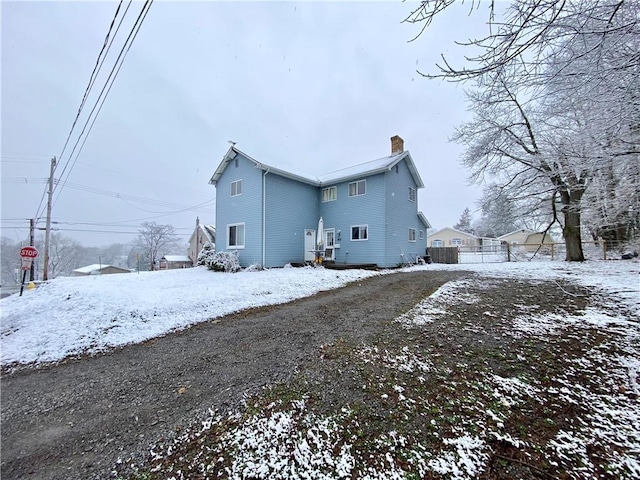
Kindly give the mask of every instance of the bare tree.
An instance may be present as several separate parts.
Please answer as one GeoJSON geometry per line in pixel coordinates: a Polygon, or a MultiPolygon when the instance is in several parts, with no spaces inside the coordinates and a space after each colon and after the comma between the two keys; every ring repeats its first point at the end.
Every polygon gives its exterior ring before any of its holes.
{"type": "MultiPolygon", "coordinates": [[[[581,233],[584,199],[593,183],[607,184],[603,180],[615,170],[617,178],[626,178],[638,156],[638,95],[640,54],[640,3],[621,0],[513,0],[501,21],[494,21],[494,3],[490,3],[490,33],[484,38],[468,41],[464,45],[475,47],[478,54],[467,58],[467,65],[455,69],[444,59],[439,74],[426,76],[444,78],[453,81],[472,81],[474,88],[469,94],[469,102],[475,118],[458,128],[453,139],[467,146],[462,162],[471,169],[471,178],[478,182],[489,181],[498,184],[500,193],[519,201],[525,200],[532,206],[550,205],[553,219],[561,224],[567,250],[566,260],[579,261],[584,259],[581,243],[581,233]]],[[[426,0],[406,20],[410,22],[424,22],[425,27],[442,11],[454,3],[448,0],[426,0]]],[[[610,182],[604,189],[609,198],[618,187],[610,182]]]]}
{"type": "Polygon", "coordinates": [[[178,238],[172,225],[159,225],[154,222],[143,222],[137,238],[135,246],[140,249],[143,257],[148,261],[150,270],[155,270],[156,263],[161,256],[177,246],[178,242],[178,238]]]}

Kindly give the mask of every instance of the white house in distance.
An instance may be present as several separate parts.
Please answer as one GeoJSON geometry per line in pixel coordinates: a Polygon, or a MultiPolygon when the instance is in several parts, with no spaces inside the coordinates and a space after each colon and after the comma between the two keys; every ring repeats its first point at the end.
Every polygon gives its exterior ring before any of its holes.
{"type": "Polygon", "coordinates": [[[550,246],[556,241],[549,233],[537,232],[525,229],[520,229],[503,235],[497,238],[507,243],[512,247],[523,246],[527,252],[534,252],[542,245],[546,245],[550,246]]]}
{"type": "Polygon", "coordinates": [[[197,259],[198,255],[206,243],[209,243],[215,246],[216,234],[215,226],[211,225],[200,224],[198,216],[196,219],[196,226],[189,240],[188,253],[187,255],[191,261],[193,265],[197,265],[197,259]]]}

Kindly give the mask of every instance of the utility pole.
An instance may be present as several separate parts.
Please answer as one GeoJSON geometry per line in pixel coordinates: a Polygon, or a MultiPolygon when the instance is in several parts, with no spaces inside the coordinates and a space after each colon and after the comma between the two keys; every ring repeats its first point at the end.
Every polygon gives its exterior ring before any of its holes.
{"type": "MultiPolygon", "coordinates": [[[[30,241],[29,245],[33,247],[34,246],[35,231],[34,233],[35,227],[35,221],[32,217],[32,219],[30,219],[30,241]]],[[[30,272],[30,282],[33,282],[35,278],[35,261],[33,261],[31,265],[30,272]]]]}
{"type": "Polygon", "coordinates": [[[56,158],[52,157],[51,164],[49,182],[49,186],[47,208],[44,254],[43,259],[44,263],[43,272],[43,280],[48,280],[49,247],[50,243],[51,216],[54,176],[56,164],[56,158]]]}

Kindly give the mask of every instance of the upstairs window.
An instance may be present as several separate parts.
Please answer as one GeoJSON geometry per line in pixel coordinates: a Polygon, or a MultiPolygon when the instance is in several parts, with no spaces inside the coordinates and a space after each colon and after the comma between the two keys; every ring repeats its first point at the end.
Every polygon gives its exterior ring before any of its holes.
{"type": "Polygon", "coordinates": [[[415,242],[416,240],[416,229],[414,228],[409,228],[409,233],[408,238],[409,242],[415,242]]]}
{"type": "Polygon", "coordinates": [[[463,240],[460,238],[455,238],[451,240],[451,245],[455,246],[459,246],[463,245],[463,240]]]}
{"type": "Polygon", "coordinates": [[[424,239],[424,232],[423,230],[419,230],[419,239],[422,239],[420,240],[424,239]]]}
{"type": "Polygon", "coordinates": [[[351,240],[354,241],[360,241],[367,240],[368,238],[368,226],[366,225],[359,225],[355,226],[351,226],[351,240]]]}
{"type": "Polygon", "coordinates": [[[366,193],[366,180],[360,180],[360,181],[349,183],[349,197],[365,195],[366,193]]]}
{"type": "Polygon", "coordinates": [[[412,187],[409,187],[408,197],[409,201],[416,203],[416,189],[412,187]]]}
{"type": "Polygon", "coordinates": [[[331,187],[325,188],[322,189],[322,202],[326,202],[333,201],[337,200],[337,189],[336,185],[331,187]]]}
{"type": "Polygon", "coordinates": [[[438,239],[436,240],[432,240],[432,247],[437,248],[443,247],[443,240],[438,239]]]}
{"type": "Polygon", "coordinates": [[[231,196],[237,196],[242,194],[242,180],[238,180],[231,183],[231,196]]]}

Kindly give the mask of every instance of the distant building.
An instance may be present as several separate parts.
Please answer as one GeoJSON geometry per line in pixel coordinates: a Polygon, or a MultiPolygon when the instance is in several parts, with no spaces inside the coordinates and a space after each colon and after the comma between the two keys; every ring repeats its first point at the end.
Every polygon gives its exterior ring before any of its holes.
{"type": "Polygon", "coordinates": [[[527,251],[534,252],[544,245],[548,245],[550,247],[555,241],[553,237],[550,234],[542,232],[536,232],[524,229],[520,229],[498,237],[502,241],[507,243],[512,247],[522,246],[527,251]]]}
{"type": "Polygon", "coordinates": [[[211,243],[215,248],[216,234],[215,226],[200,224],[199,218],[196,218],[196,227],[189,240],[188,252],[188,256],[194,266],[197,264],[197,259],[198,255],[206,243],[211,243]]]}
{"type": "Polygon", "coordinates": [[[185,268],[189,268],[193,267],[193,263],[189,257],[185,255],[165,255],[160,259],[159,268],[161,270],[181,269],[185,268]]]}
{"type": "Polygon", "coordinates": [[[127,269],[111,265],[97,264],[94,264],[76,269],[71,272],[71,276],[80,276],[97,275],[110,274],[131,273],[131,271],[127,269]]]}

